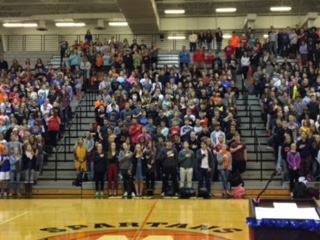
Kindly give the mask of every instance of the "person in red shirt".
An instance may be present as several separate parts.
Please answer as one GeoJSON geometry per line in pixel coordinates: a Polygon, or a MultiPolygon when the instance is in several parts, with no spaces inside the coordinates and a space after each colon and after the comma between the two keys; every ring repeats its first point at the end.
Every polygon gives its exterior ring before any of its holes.
{"type": "Polygon", "coordinates": [[[225,139],[223,135],[221,135],[218,137],[218,141],[219,141],[215,146],[213,150],[213,153],[216,155],[222,148],[222,147],[225,143],[225,139]]]}
{"type": "Polygon", "coordinates": [[[180,138],[180,127],[178,126],[178,122],[174,120],[172,123],[172,127],[169,130],[169,136],[172,142],[175,142],[175,135],[178,135],[180,138]]]}
{"type": "Polygon", "coordinates": [[[206,63],[208,68],[212,66],[214,59],[214,55],[212,50],[209,50],[209,51],[206,57],[206,63]]]}
{"type": "Polygon", "coordinates": [[[193,60],[194,64],[195,64],[199,67],[201,67],[205,61],[205,53],[200,49],[202,48],[198,47],[196,52],[194,52],[193,56],[193,60]]]}
{"type": "Polygon", "coordinates": [[[209,122],[207,117],[205,117],[205,113],[203,111],[199,111],[199,113],[200,123],[201,127],[208,127],[209,122]]]}
{"type": "Polygon", "coordinates": [[[231,43],[229,40],[229,44],[224,48],[224,52],[226,56],[227,59],[230,59],[232,55],[233,54],[235,53],[235,49],[232,45],[231,47],[231,43]]]}
{"type": "Polygon", "coordinates": [[[138,137],[141,133],[142,135],[142,125],[141,125],[137,123],[137,119],[135,118],[133,118],[132,121],[133,124],[131,125],[129,129],[129,133],[131,136],[132,142],[133,144],[137,144],[138,142],[138,137]]]}

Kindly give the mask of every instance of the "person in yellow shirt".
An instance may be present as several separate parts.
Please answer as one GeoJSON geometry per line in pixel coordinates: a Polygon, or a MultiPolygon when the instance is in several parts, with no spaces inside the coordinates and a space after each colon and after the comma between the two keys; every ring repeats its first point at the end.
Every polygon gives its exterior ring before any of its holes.
{"type": "Polygon", "coordinates": [[[85,145],[82,137],[80,137],[75,145],[74,150],[75,166],[77,173],[78,174],[82,172],[87,172],[87,148],[85,145]]]}

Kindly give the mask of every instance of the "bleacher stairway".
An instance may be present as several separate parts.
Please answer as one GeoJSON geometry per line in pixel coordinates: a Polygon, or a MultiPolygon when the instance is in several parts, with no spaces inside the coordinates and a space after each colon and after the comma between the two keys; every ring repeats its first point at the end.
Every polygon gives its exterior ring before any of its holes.
{"type": "MultiPolygon", "coordinates": [[[[266,144],[267,135],[261,120],[260,114],[259,101],[255,96],[249,96],[247,101],[241,96],[237,102],[239,115],[241,119],[241,130],[242,138],[247,145],[248,155],[247,171],[244,175],[245,184],[247,189],[262,189],[266,183],[274,169],[274,163],[272,153],[266,149],[266,144]],[[254,135],[255,129],[261,144],[258,148],[254,135]],[[250,115],[254,123],[250,124],[250,115]],[[248,108],[244,105],[248,101],[248,108]],[[260,170],[262,166],[263,171],[260,170]]],[[[94,112],[93,103],[96,98],[96,93],[88,93],[83,99],[80,105],[75,109],[73,122],[70,127],[70,131],[66,131],[65,136],[62,141],[56,152],[50,156],[48,164],[45,166],[43,174],[39,179],[38,184],[36,188],[41,189],[75,189],[76,187],[72,186],[72,182],[75,178],[76,174],[74,166],[73,147],[79,136],[84,136],[88,128],[89,124],[94,122],[94,112]],[[55,170],[57,166],[58,171],[55,170]]],[[[270,186],[273,189],[283,189],[279,180],[274,180],[270,186]]],[[[221,184],[213,183],[213,189],[221,189],[221,184]]],[[[85,185],[87,188],[92,189],[92,185],[85,185]]]]}

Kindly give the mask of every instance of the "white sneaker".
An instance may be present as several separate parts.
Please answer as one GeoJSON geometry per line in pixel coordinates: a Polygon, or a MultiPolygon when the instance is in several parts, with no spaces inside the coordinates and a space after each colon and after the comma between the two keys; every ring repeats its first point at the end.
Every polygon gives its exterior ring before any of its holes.
{"type": "Polygon", "coordinates": [[[165,193],[163,191],[161,194],[161,197],[165,197],[165,193]]]}
{"type": "Polygon", "coordinates": [[[134,192],[133,191],[131,195],[133,199],[134,198],[136,197],[136,196],[134,192]]]}
{"type": "Polygon", "coordinates": [[[291,191],[290,196],[293,197],[293,192],[292,193],[291,191]]]}
{"type": "Polygon", "coordinates": [[[123,197],[127,197],[128,193],[126,192],[124,192],[123,197]]]}
{"type": "Polygon", "coordinates": [[[7,192],[4,192],[3,195],[5,197],[7,197],[7,192]]]}

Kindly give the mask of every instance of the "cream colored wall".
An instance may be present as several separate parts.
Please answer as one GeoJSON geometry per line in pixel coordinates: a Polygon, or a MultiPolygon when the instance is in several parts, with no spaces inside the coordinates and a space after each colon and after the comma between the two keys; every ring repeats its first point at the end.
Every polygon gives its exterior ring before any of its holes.
{"type": "Polygon", "coordinates": [[[92,34],[132,34],[132,33],[129,27],[111,27],[106,24],[105,25],[106,29],[102,30],[95,30],[96,24],[91,24],[87,25],[84,27],[59,27],[59,28],[51,24],[45,24],[49,31],[38,31],[34,28],[5,28],[1,26],[0,30],[3,35],[76,35],[81,34],[85,35],[87,29],[90,29],[92,34]]]}

